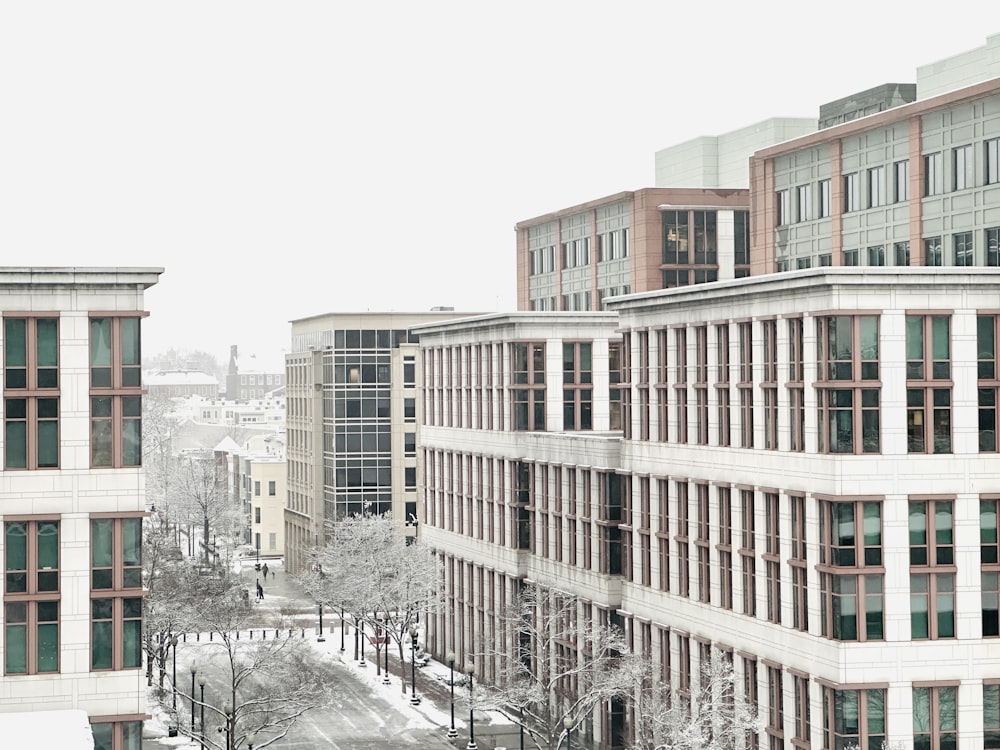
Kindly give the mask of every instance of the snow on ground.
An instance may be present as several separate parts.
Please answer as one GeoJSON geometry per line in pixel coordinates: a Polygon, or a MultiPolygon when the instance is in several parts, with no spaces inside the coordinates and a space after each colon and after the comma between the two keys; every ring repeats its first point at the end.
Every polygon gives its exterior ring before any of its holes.
{"type": "MultiPolygon", "coordinates": [[[[451,720],[450,701],[440,705],[422,695],[421,686],[426,679],[447,686],[451,671],[448,665],[431,660],[425,666],[417,668],[417,694],[423,698],[418,706],[410,705],[409,661],[407,659],[406,696],[399,675],[389,674],[389,685],[384,684],[384,674],[376,674],[374,646],[369,645],[365,653],[366,667],[354,660],[354,635],[350,625],[344,652],[340,651],[341,636],[339,611],[324,612],[324,642],[317,642],[318,610],[310,614],[295,616],[295,637],[300,637],[300,628],[305,626],[305,639],[317,653],[337,661],[359,681],[367,685],[373,693],[395,697],[402,704],[406,702],[404,713],[408,716],[407,729],[448,727],[451,720]]],[[[268,564],[269,574],[265,582],[261,573],[255,570],[255,557],[239,559],[234,565],[249,587],[254,607],[262,611],[271,612],[276,616],[293,612],[309,611],[311,606],[285,572],[281,559],[260,559],[268,564]],[[254,592],[257,577],[266,592],[263,601],[255,601],[254,592]]],[[[154,717],[146,723],[145,736],[158,738],[160,743],[184,750],[197,748],[199,744],[182,737],[167,738],[167,728],[171,716],[158,705],[155,685],[149,692],[149,711],[154,717]]],[[[186,674],[191,658],[197,658],[197,652],[210,644],[204,636],[196,642],[189,637],[178,650],[177,675],[186,674]]],[[[460,670],[456,670],[455,708],[456,712],[455,726],[460,730],[466,728],[467,706],[467,688],[460,670]]],[[[508,720],[499,713],[476,710],[476,723],[509,724],[508,720]]],[[[418,628],[420,642],[424,642],[422,623],[418,628]]],[[[404,648],[405,657],[410,657],[409,648],[404,648]]],[[[394,654],[398,654],[398,647],[391,645],[394,654]]]]}

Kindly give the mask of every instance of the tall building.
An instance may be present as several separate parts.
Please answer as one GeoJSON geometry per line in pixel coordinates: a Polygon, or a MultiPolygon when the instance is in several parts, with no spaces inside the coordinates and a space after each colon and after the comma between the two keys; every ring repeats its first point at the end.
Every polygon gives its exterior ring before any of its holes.
{"type": "MultiPolygon", "coordinates": [[[[996,444],[1000,271],[912,268],[908,274],[845,267],[714,283],[710,296],[696,286],[618,299],[609,314],[525,313],[419,326],[425,385],[421,448],[426,469],[422,540],[442,552],[449,608],[430,622],[429,649],[475,658],[498,637],[495,613],[527,580],[577,594],[580,617],[623,626],[634,648],[662,667],[659,678],[683,689],[713,652],[735,654],[736,672],[769,721],[761,741],[772,747],[878,747],[882,740],[940,747],[991,747],[1000,736],[1000,644],[996,516],[1000,493],[1000,457],[996,444]],[[462,363],[448,373],[436,367],[438,361],[462,363]],[[608,431],[620,407],[622,431],[608,431]]],[[[610,704],[581,729],[603,748],[625,747],[632,722],[625,702],[610,704]]],[[[482,662],[476,666],[488,682],[498,665],[482,662]]]]}
{"type": "MultiPolygon", "coordinates": [[[[732,661],[740,693],[760,708],[765,727],[748,747],[842,750],[849,747],[1000,748],[1000,506],[1000,452],[997,445],[1000,343],[1000,87],[993,36],[984,48],[919,70],[916,102],[908,88],[890,87],[837,101],[826,111],[838,124],[757,150],[749,164],[749,271],[699,285],[666,284],[601,299],[601,271],[587,252],[618,226],[596,225],[599,208],[626,200],[620,215],[635,215],[628,194],[518,224],[518,306],[532,312],[418,325],[425,382],[420,446],[425,468],[422,538],[443,556],[448,609],[428,622],[428,649],[478,660],[476,672],[489,681],[498,666],[482,659],[483,644],[502,642],[495,615],[529,581],[569,592],[578,600],[577,619],[622,626],[634,650],[647,656],[659,681],[682,692],[697,682],[701,667],[713,657],[732,661]],[[602,305],[607,313],[536,312],[602,305]]],[[[627,747],[637,718],[625,700],[602,704],[579,730],[603,750],[627,747]]],[[[667,201],[648,200],[665,229],[642,253],[659,263],[668,249],[667,201]]],[[[568,664],[581,657],[581,643],[558,644],[568,664]]]]}
{"type": "Polygon", "coordinates": [[[286,567],[293,573],[302,569],[309,549],[323,541],[325,521],[360,513],[391,513],[403,536],[414,536],[419,515],[417,490],[421,468],[416,449],[419,418],[418,389],[421,370],[416,336],[408,333],[408,328],[419,323],[469,315],[444,309],[429,312],[397,313],[332,313],[292,321],[292,352],[286,356],[288,501],[285,510],[286,567]]]}
{"type": "Polygon", "coordinates": [[[139,750],[143,720],[149,717],[142,668],[142,526],[145,509],[141,443],[142,390],[140,321],[144,316],[144,291],[157,282],[162,268],[27,268],[0,269],[3,320],[4,394],[0,504],[3,528],[0,556],[4,561],[2,675],[0,679],[0,734],[8,739],[3,713],[35,712],[32,740],[40,747],[55,747],[64,716],[84,710],[90,719],[96,747],[102,750],[139,750]]]}
{"type": "Polygon", "coordinates": [[[747,222],[748,195],[745,189],[650,188],[620,193],[517,223],[517,305],[519,310],[562,311],[601,310],[605,298],[749,274],[749,230],[747,222]]]}
{"type": "Polygon", "coordinates": [[[998,266],[1000,256],[1000,77],[853,120],[756,152],[751,161],[752,274],[758,274],[820,266],[998,266]]]}

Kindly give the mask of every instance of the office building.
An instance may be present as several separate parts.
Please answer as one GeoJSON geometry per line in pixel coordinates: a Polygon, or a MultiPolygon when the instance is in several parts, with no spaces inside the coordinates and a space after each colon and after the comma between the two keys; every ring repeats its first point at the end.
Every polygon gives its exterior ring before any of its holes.
{"type": "Polygon", "coordinates": [[[96,746],[102,750],[140,750],[143,719],[149,718],[142,664],[142,529],[145,507],[141,443],[141,325],[144,291],[157,282],[162,268],[21,268],[0,269],[3,306],[4,395],[0,505],[3,528],[1,557],[5,564],[2,657],[3,673],[0,679],[0,733],[9,738],[2,715],[33,713],[37,747],[54,747],[65,735],[65,718],[87,713],[96,746]]]}
{"type": "Polygon", "coordinates": [[[419,515],[418,484],[421,471],[416,449],[419,418],[418,389],[421,370],[416,336],[409,335],[408,328],[419,323],[465,316],[448,308],[429,312],[399,313],[331,313],[292,321],[292,350],[286,357],[287,387],[287,433],[288,497],[285,513],[285,544],[286,566],[293,574],[304,567],[309,549],[323,542],[325,522],[360,513],[391,513],[402,536],[414,536],[419,515]]]}

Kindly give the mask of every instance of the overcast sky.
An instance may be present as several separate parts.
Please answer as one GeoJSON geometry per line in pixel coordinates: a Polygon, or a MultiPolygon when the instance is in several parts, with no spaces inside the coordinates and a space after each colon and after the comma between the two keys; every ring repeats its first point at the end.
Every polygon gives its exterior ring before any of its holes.
{"type": "Polygon", "coordinates": [[[850,0],[824,6],[794,0],[777,2],[521,1],[254,2],[92,2],[0,3],[0,241],[5,265],[162,266],[166,271],[147,297],[146,352],[202,348],[224,358],[231,343],[278,361],[289,340],[289,320],[337,310],[423,310],[446,304],[462,311],[515,309],[514,223],[613,192],[653,186],[655,150],[699,136],[720,134],[774,116],[817,117],[819,104],[886,82],[915,82],[915,67],[983,45],[1000,27],[995,2],[956,0],[930,8],[899,0],[850,0]]]}

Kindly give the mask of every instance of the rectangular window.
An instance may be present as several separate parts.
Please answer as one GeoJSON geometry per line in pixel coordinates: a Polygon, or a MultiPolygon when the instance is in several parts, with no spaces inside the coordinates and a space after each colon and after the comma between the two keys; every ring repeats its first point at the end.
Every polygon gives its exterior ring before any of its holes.
{"type": "Polygon", "coordinates": [[[142,573],[141,569],[142,531],[141,517],[112,518],[98,517],[91,520],[91,671],[116,670],[141,667],[142,655],[142,573]]]}
{"type": "Polygon", "coordinates": [[[1000,637],[1000,557],[998,553],[998,499],[991,497],[980,500],[980,542],[981,576],[982,632],[983,637],[1000,637]]]}
{"type": "Polygon", "coordinates": [[[268,480],[268,495],[274,497],[272,496],[276,496],[276,481],[272,480],[268,480]]]}
{"type": "Polygon", "coordinates": [[[951,437],[951,377],[950,354],[950,317],[943,315],[907,315],[906,320],[907,429],[908,453],[948,453],[952,452],[951,437]]]}
{"type": "MultiPolygon", "coordinates": [[[[743,656],[742,660],[743,664],[743,691],[744,699],[748,705],[752,709],[753,715],[757,716],[759,712],[758,667],[757,660],[751,656],[743,656]]],[[[759,736],[757,731],[749,729],[746,733],[744,747],[748,750],[758,750],[759,744],[759,736]]]]}
{"type": "Polygon", "coordinates": [[[59,468],[59,321],[57,317],[5,317],[4,322],[4,456],[6,470],[59,468]]]}
{"type": "Polygon", "coordinates": [[[851,173],[843,176],[843,211],[844,213],[860,210],[861,206],[860,199],[860,185],[858,173],[851,173]]]}
{"type": "Polygon", "coordinates": [[[781,624],[781,605],[780,548],[779,506],[779,494],[771,492],[767,492],[764,497],[765,501],[765,530],[766,546],[763,556],[765,565],[767,592],[767,618],[771,623],[781,624]]]}
{"type": "Polygon", "coordinates": [[[125,467],[141,465],[141,423],[142,401],[140,337],[140,319],[136,317],[95,317],[90,319],[90,388],[91,410],[91,466],[96,467],[125,467]]]}
{"type": "Polygon", "coordinates": [[[872,208],[881,206],[886,204],[886,190],[885,167],[880,166],[868,169],[867,173],[868,181],[868,207],[872,208]]]}
{"type": "Polygon", "coordinates": [[[416,406],[415,408],[416,400],[413,398],[404,398],[404,421],[408,423],[412,423],[416,421],[416,406]]]}
{"type": "Polygon", "coordinates": [[[718,435],[718,446],[729,446],[731,441],[730,384],[730,370],[729,329],[728,324],[720,324],[715,327],[717,361],[715,386],[718,415],[717,423],[718,435]]]}
{"type": "Polygon", "coordinates": [[[973,149],[971,145],[966,145],[952,149],[952,190],[958,190],[969,188],[974,186],[974,176],[973,149]]]}
{"type": "Polygon", "coordinates": [[[808,631],[808,573],[806,541],[805,499],[801,496],[790,496],[791,524],[791,536],[792,548],[789,562],[792,584],[792,604],[793,628],[802,631],[808,631]]]}
{"type": "Polygon", "coordinates": [[[716,547],[718,553],[721,596],[720,606],[728,610],[733,610],[732,535],[731,494],[730,487],[717,487],[717,496],[719,532],[716,547]]]}
{"type": "Polygon", "coordinates": [[[949,500],[910,501],[909,508],[911,635],[913,640],[955,638],[955,554],[953,530],[953,502],[949,500]]]}
{"type": "Polygon", "coordinates": [[[857,249],[843,250],[843,266],[860,266],[860,251],[857,249]]]}
{"type": "Polygon", "coordinates": [[[512,386],[511,384],[513,429],[520,431],[540,431],[545,429],[545,344],[541,342],[511,343],[512,386]]]}
{"type": "Polygon", "coordinates": [[[30,521],[9,521],[4,524],[4,552],[5,570],[4,593],[4,670],[6,675],[51,673],[59,671],[59,607],[60,603],[59,582],[59,522],[54,520],[34,520],[30,521]]]}
{"type": "Polygon", "coordinates": [[[797,200],[798,222],[807,221],[813,219],[812,192],[812,184],[797,186],[797,200]]]}
{"type": "Polygon", "coordinates": [[[828,218],[831,214],[831,183],[829,178],[818,181],[819,193],[818,218],[828,218]]]}
{"type": "Polygon", "coordinates": [[[983,688],[983,706],[984,750],[997,750],[1000,746],[1000,684],[984,681],[983,688]]]}
{"type": "Polygon", "coordinates": [[[957,686],[941,686],[937,687],[912,687],[913,705],[913,748],[921,750],[952,750],[957,747],[957,686]]]}
{"type": "Polygon", "coordinates": [[[795,738],[794,747],[808,749],[811,745],[810,701],[809,678],[803,675],[794,675],[794,706],[795,728],[795,738]]]}
{"type": "Polygon", "coordinates": [[[886,691],[882,689],[839,690],[823,686],[823,748],[848,748],[855,747],[877,749],[882,747],[886,740],[886,691]]]}
{"type": "Polygon", "coordinates": [[[740,401],[740,429],[741,447],[748,448],[754,448],[753,397],[753,355],[752,322],[740,322],[738,326],[739,348],[739,378],[737,385],[740,401]]]}
{"type": "Polygon", "coordinates": [[[776,209],[777,215],[776,220],[777,226],[782,226],[791,223],[790,202],[790,194],[788,189],[777,191],[775,195],[776,201],[776,209]]]}
{"type": "Polygon", "coordinates": [[[740,493],[741,497],[741,546],[740,550],[741,566],[741,579],[743,595],[742,602],[742,610],[744,614],[752,617],[756,616],[755,535],[755,507],[753,490],[742,489],[740,493]]]}
{"type": "Polygon", "coordinates": [[[937,195],[944,192],[943,166],[941,152],[930,154],[924,156],[924,196],[930,196],[937,195]]]}
{"type": "Polygon", "coordinates": [[[818,317],[818,378],[816,386],[819,409],[819,451],[825,453],[880,453],[880,390],[875,382],[879,377],[878,317],[867,315],[818,317]]]}
{"type": "Polygon", "coordinates": [[[820,563],[822,634],[835,640],[850,641],[884,641],[884,574],[881,529],[881,505],[876,502],[852,501],[820,501],[820,563]]]}
{"type": "Polygon", "coordinates": [[[143,721],[124,721],[122,722],[107,722],[95,723],[91,725],[94,742],[94,750],[142,750],[142,735],[143,721]]]}
{"type": "Polygon", "coordinates": [[[259,497],[261,493],[261,484],[259,480],[254,480],[254,496],[259,497]]]}
{"type": "Polygon", "coordinates": [[[978,424],[980,452],[997,452],[998,412],[998,395],[1000,395],[1000,368],[998,368],[1000,333],[1000,315],[978,315],[977,322],[978,424]]]}
{"type": "Polygon", "coordinates": [[[985,168],[985,184],[995,184],[1000,182],[1000,138],[996,138],[985,141],[984,146],[985,168]]]}
{"type": "Polygon", "coordinates": [[[908,241],[894,243],[894,264],[898,266],[910,266],[910,249],[908,241]]]}
{"type": "Polygon", "coordinates": [[[910,175],[909,164],[909,160],[897,162],[893,165],[894,177],[894,201],[898,203],[909,200],[909,179],[910,175]]]}
{"type": "Polygon", "coordinates": [[[985,245],[985,265],[989,267],[995,267],[1000,266],[1000,227],[987,228],[984,233],[985,245]]]}
{"type": "Polygon", "coordinates": [[[942,266],[944,261],[942,246],[941,237],[932,237],[924,238],[925,266],[942,266]]]}
{"type": "Polygon", "coordinates": [[[766,732],[771,750],[784,750],[784,732],[782,670],[778,667],[767,665],[768,689],[768,710],[766,732]]]}
{"type": "Polygon", "coordinates": [[[952,235],[952,240],[955,266],[970,266],[974,265],[973,232],[960,232],[952,235]]]}
{"type": "Polygon", "coordinates": [[[563,343],[563,430],[589,430],[593,428],[592,417],[593,387],[592,344],[589,342],[563,343]]]}
{"type": "Polygon", "coordinates": [[[885,266],[886,262],[885,245],[877,245],[867,247],[867,258],[869,266],[885,266]]]}
{"type": "Polygon", "coordinates": [[[688,486],[687,481],[679,481],[675,483],[676,493],[677,521],[677,531],[675,536],[678,565],[678,594],[683,597],[690,597],[690,591],[689,529],[688,486]]]}

